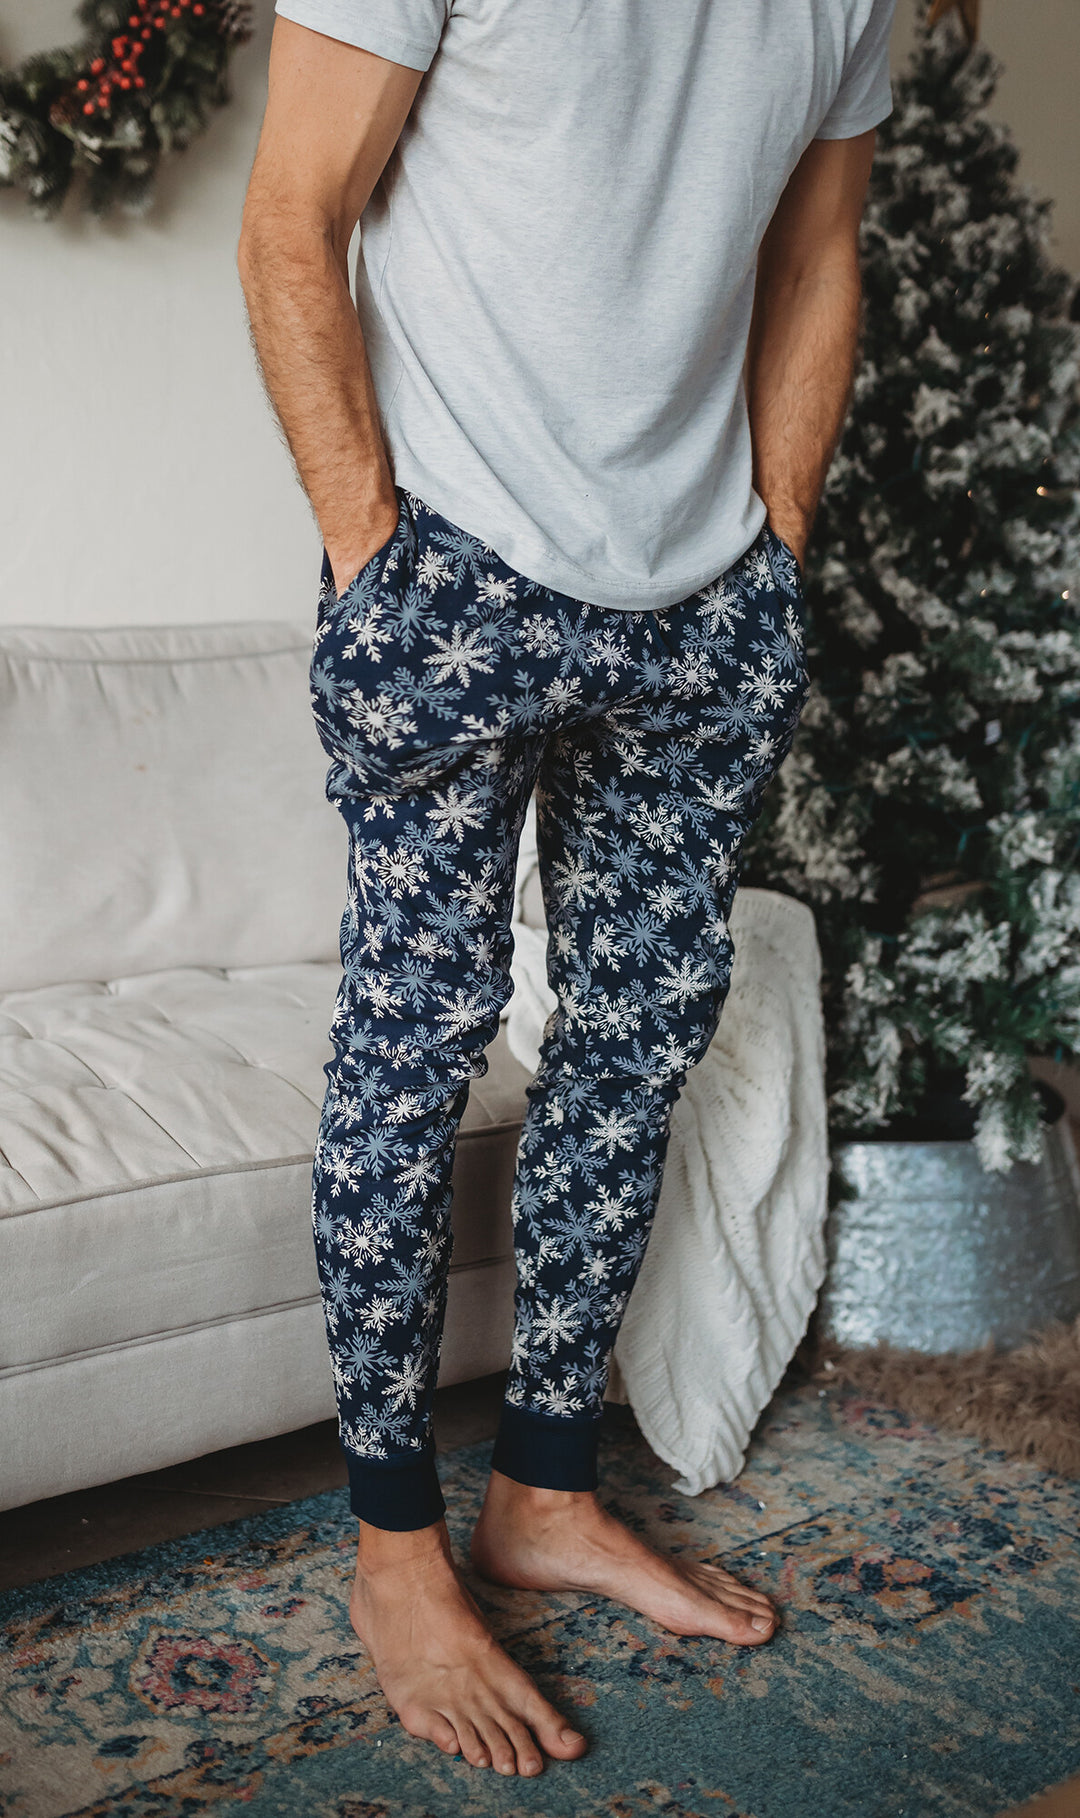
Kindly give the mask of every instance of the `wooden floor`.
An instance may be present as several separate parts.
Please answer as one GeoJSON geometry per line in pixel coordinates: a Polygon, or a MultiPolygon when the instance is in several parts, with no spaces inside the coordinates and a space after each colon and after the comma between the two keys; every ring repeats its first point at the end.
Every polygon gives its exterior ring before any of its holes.
{"type": "MultiPolygon", "coordinates": [[[[300,1431],[210,1454],[186,1463],[0,1513],[0,1591],[146,1547],[345,1484],[346,1472],[333,1418],[300,1431]]],[[[437,1448],[444,1451],[494,1437],[505,1379],[501,1374],[436,1392],[435,1423],[437,1448]]]]}

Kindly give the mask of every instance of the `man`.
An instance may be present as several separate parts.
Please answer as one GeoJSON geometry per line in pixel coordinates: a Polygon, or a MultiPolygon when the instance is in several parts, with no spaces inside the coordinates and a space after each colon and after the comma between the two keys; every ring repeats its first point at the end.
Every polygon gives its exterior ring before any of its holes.
{"type": "Polygon", "coordinates": [[[805,699],[800,563],[849,394],[861,304],[856,240],[877,125],[891,109],[886,53],[894,0],[278,0],[266,114],[245,207],[239,262],[261,368],[325,541],[311,675],[317,727],[330,759],[326,788],[349,827],[349,891],[340,933],[343,964],[312,1187],[317,1253],[359,1544],[351,1618],[406,1729],[477,1765],[530,1775],[586,1745],[493,1640],[450,1557],[430,1423],[449,1256],[450,1170],[457,1124],[508,995],[514,855],[534,785],[556,1010],[530,1092],[513,1197],[518,1279],[513,1362],[473,1562],[501,1584],[608,1595],[676,1631],[756,1645],[775,1632],[774,1606],[715,1565],[663,1559],[597,1503],[596,1436],[611,1348],[648,1239],[675,1097],[714,1033],[732,967],[727,923],[740,849],[805,699]],[[348,294],[347,247],[361,221],[356,302],[348,294]]]}

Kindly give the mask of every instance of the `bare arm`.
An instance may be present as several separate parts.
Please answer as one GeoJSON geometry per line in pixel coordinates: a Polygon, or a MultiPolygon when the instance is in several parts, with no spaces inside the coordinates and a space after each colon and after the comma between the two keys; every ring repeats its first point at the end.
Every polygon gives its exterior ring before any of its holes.
{"type": "Polygon", "coordinates": [[[423,74],[278,17],[272,34],[267,105],[243,212],[237,262],[263,378],[318,521],[339,592],[392,533],[398,518],[393,476],[383,438],[365,345],[348,284],[347,253],[352,231],[396,142],[423,74]]]}
{"type": "Polygon", "coordinates": [[[813,141],[804,152],[783,193],[760,247],[754,307],[747,358],[747,387],[754,456],[754,485],[767,507],[770,522],[802,562],[819,497],[848,406],[858,343],[861,289],[858,259],[858,232],[876,137],[873,130],[850,139],[813,141]]]}

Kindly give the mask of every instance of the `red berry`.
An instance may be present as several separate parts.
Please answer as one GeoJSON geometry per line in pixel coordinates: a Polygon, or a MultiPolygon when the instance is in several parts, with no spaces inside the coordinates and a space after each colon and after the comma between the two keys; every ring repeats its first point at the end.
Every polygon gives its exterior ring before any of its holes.
{"type": "Polygon", "coordinates": [[[92,74],[99,74],[105,68],[105,61],[101,56],[92,61],[90,68],[92,74]]]}
{"type": "Polygon", "coordinates": [[[77,91],[84,92],[88,90],[89,86],[89,82],[85,79],[80,79],[76,85],[77,91]]]}
{"type": "Polygon", "coordinates": [[[141,88],[145,87],[145,79],[140,76],[136,76],[134,79],[134,86],[137,88],[141,88]]]}
{"type": "Polygon", "coordinates": [[[84,104],[82,111],[86,115],[92,115],[95,110],[95,105],[91,100],[84,104]]]}

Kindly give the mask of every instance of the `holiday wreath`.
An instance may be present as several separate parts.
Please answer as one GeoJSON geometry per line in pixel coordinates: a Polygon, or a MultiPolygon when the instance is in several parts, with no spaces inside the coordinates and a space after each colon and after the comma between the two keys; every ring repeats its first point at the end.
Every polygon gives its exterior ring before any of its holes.
{"type": "Polygon", "coordinates": [[[102,215],[116,204],[128,212],[142,213],[149,203],[161,155],[184,148],[206,126],[210,110],[228,100],[227,69],[233,49],[252,34],[250,0],[81,0],[76,16],[84,34],[77,44],[35,54],[14,70],[0,70],[0,186],[22,188],[34,213],[45,219],[59,210],[77,173],[86,179],[83,193],[91,210],[102,215]]]}

